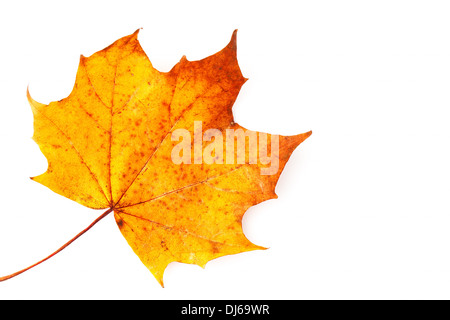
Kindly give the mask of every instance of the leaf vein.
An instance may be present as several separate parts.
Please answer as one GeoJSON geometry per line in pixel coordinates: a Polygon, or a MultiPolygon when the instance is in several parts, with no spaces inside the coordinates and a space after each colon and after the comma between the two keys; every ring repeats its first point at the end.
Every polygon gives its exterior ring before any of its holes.
{"type": "MultiPolygon", "coordinates": [[[[188,235],[208,241],[212,243],[229,246],[240,246],[239,244],[235,244],[222,242],[210,239],[205,236],[197,234],[191,231],[174,226],[169,225],[156,221],[146,218],[122,211],[120,211],[120,213],[137,218],[137,219],[141,219],[146,221],[157,225],[165,229],[168,229],[176,231],[180,233],[184,233],[188,235]]],[[[131,231],[135,232],[132,228],[131,231]]]]}
{"type": "Polygon", "coordinates": [[[80,159],[82,164],[86,167],[90,174],[91,178],[95,181],[101,192],[104,196],[107,201],[108,201],[108,199],[101,186],[96,176],[86,162],[79,151],[74,144],[70,138],[62,129],[57,126],[55,122],[46,115],[36,108],[33,108],[38,112],[50,122],[68,141],[70,146],[73,148],[80,159]]]}

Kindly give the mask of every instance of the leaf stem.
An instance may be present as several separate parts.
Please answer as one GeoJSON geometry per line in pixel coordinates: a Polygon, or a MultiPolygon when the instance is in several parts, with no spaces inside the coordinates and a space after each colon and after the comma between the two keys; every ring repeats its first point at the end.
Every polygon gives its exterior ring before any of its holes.
{"type": "Polygon", "coordinates": [[[112,209],[114,208],[110,208],[102,214],[96,219],[87,227],[76,235],[76,236],[71,239],[58,249],[51,254],[45,258],[37,262],[26,268],[6,276],[0,277],[0,282],[3,281],[10,279],[36,266],[47,260],[55,255],[64,249],[74,241],[82,235],[91,228],[98,222],[105,217],[114,210],[112,209]]]}

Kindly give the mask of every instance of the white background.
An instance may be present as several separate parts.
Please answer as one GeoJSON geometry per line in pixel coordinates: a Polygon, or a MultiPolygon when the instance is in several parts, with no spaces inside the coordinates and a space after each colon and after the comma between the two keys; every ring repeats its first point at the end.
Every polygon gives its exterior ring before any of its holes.
{"type": "Polygon", "coordinates": [[[277,186],[278,198],[253,207],[245,214],[244,229],[250,241],[271,249],[220,258],[208,263],[205,269],[191,265],[172,263],[165,272],[163,290],[128,245],[110,215],[62,252],[34,269],[0,284],[0,299],[450,299],[450,5],[449,1],[178,1],[78,1],[27,1],[1,2],[0,11],[0,275],[6,275],[31,264],[52,252],[88,225],[100,214],[62,197],[28,178],[46,171],[47,161],[32,140],[32,114],[26,99],[27,84],[35,100],[45,103],[66,97],[72,89],[80,53],[87,56],[140,28],[139,40],[154,66],[161,71],[168,71],[185,54],[189,60],[201,59],[222,49],[228,42],[234,29],[238,29],[238,60],[244,76],[250,79],[243,87],[234,107],[235,121],[249,129],[288,135],[313,130],[313,135],[294,152],[277,186]]]}

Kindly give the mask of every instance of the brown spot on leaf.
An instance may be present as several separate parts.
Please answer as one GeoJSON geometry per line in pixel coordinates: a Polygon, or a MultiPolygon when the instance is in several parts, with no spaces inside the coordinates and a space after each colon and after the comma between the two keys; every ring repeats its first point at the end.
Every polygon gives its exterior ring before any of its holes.
{"type": "Polygon", "coordinates": [[[122,228],[124,224],[123,220],[119,217],[116,219],[116,222],[119,228],[122,228]]]}

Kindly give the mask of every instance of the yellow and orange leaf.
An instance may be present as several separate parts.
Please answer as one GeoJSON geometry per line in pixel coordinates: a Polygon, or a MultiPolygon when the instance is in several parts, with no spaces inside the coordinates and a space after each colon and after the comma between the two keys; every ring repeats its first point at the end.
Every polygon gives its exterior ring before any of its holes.
{"type": "Polygon", "coordinates": [[[106,213],[113,212],[119,229],[133,250],[162,286],[164,269],[173,261],[202,265],[217,257],[263,248],[250,242],[242,231],[242,217],[248,208],[268,199],[276,198],[275,187],[279,177],[292,152],[311,132],[291,136],[267,135],[247,130],[233,121],[232,106],[246,80],[241,74],[236,57],[236,30],[227,46],[216,54],[199,61],[189,61],[184,57],[168,72],[160,72],[153,67],[137,40],[139,30],[118,40],[108,47],[88,57],[81,56],[73,90],[67,98],[45,105],[35,101],[27,94],[34,116],[34,139],[48,160],[48,171],[32,179],[61,195],[92,209],[108,209],[106,213]],[[238,142],[230,144],[213,133],[226,135],[231,132],[245,132],[247,136],[258,135],[258,150],[267,149],[273,163],[262,160],[260,152],[251,162],[253,144],[248,137],[245,141],[245,155],[239,160],[238,142]],[[180,140],[177,129],[189,134],[192,154],[183,154],[185,162],[173,160],[182,153],[174,152],[180,140]],[[272,173],[262,173],[273,165],[276,160],[276,165],[272,173]],[[276,151],[270,141],[280,144],[276,151]],[[234,153],[228,153],[231,145],[234,153]]]}

